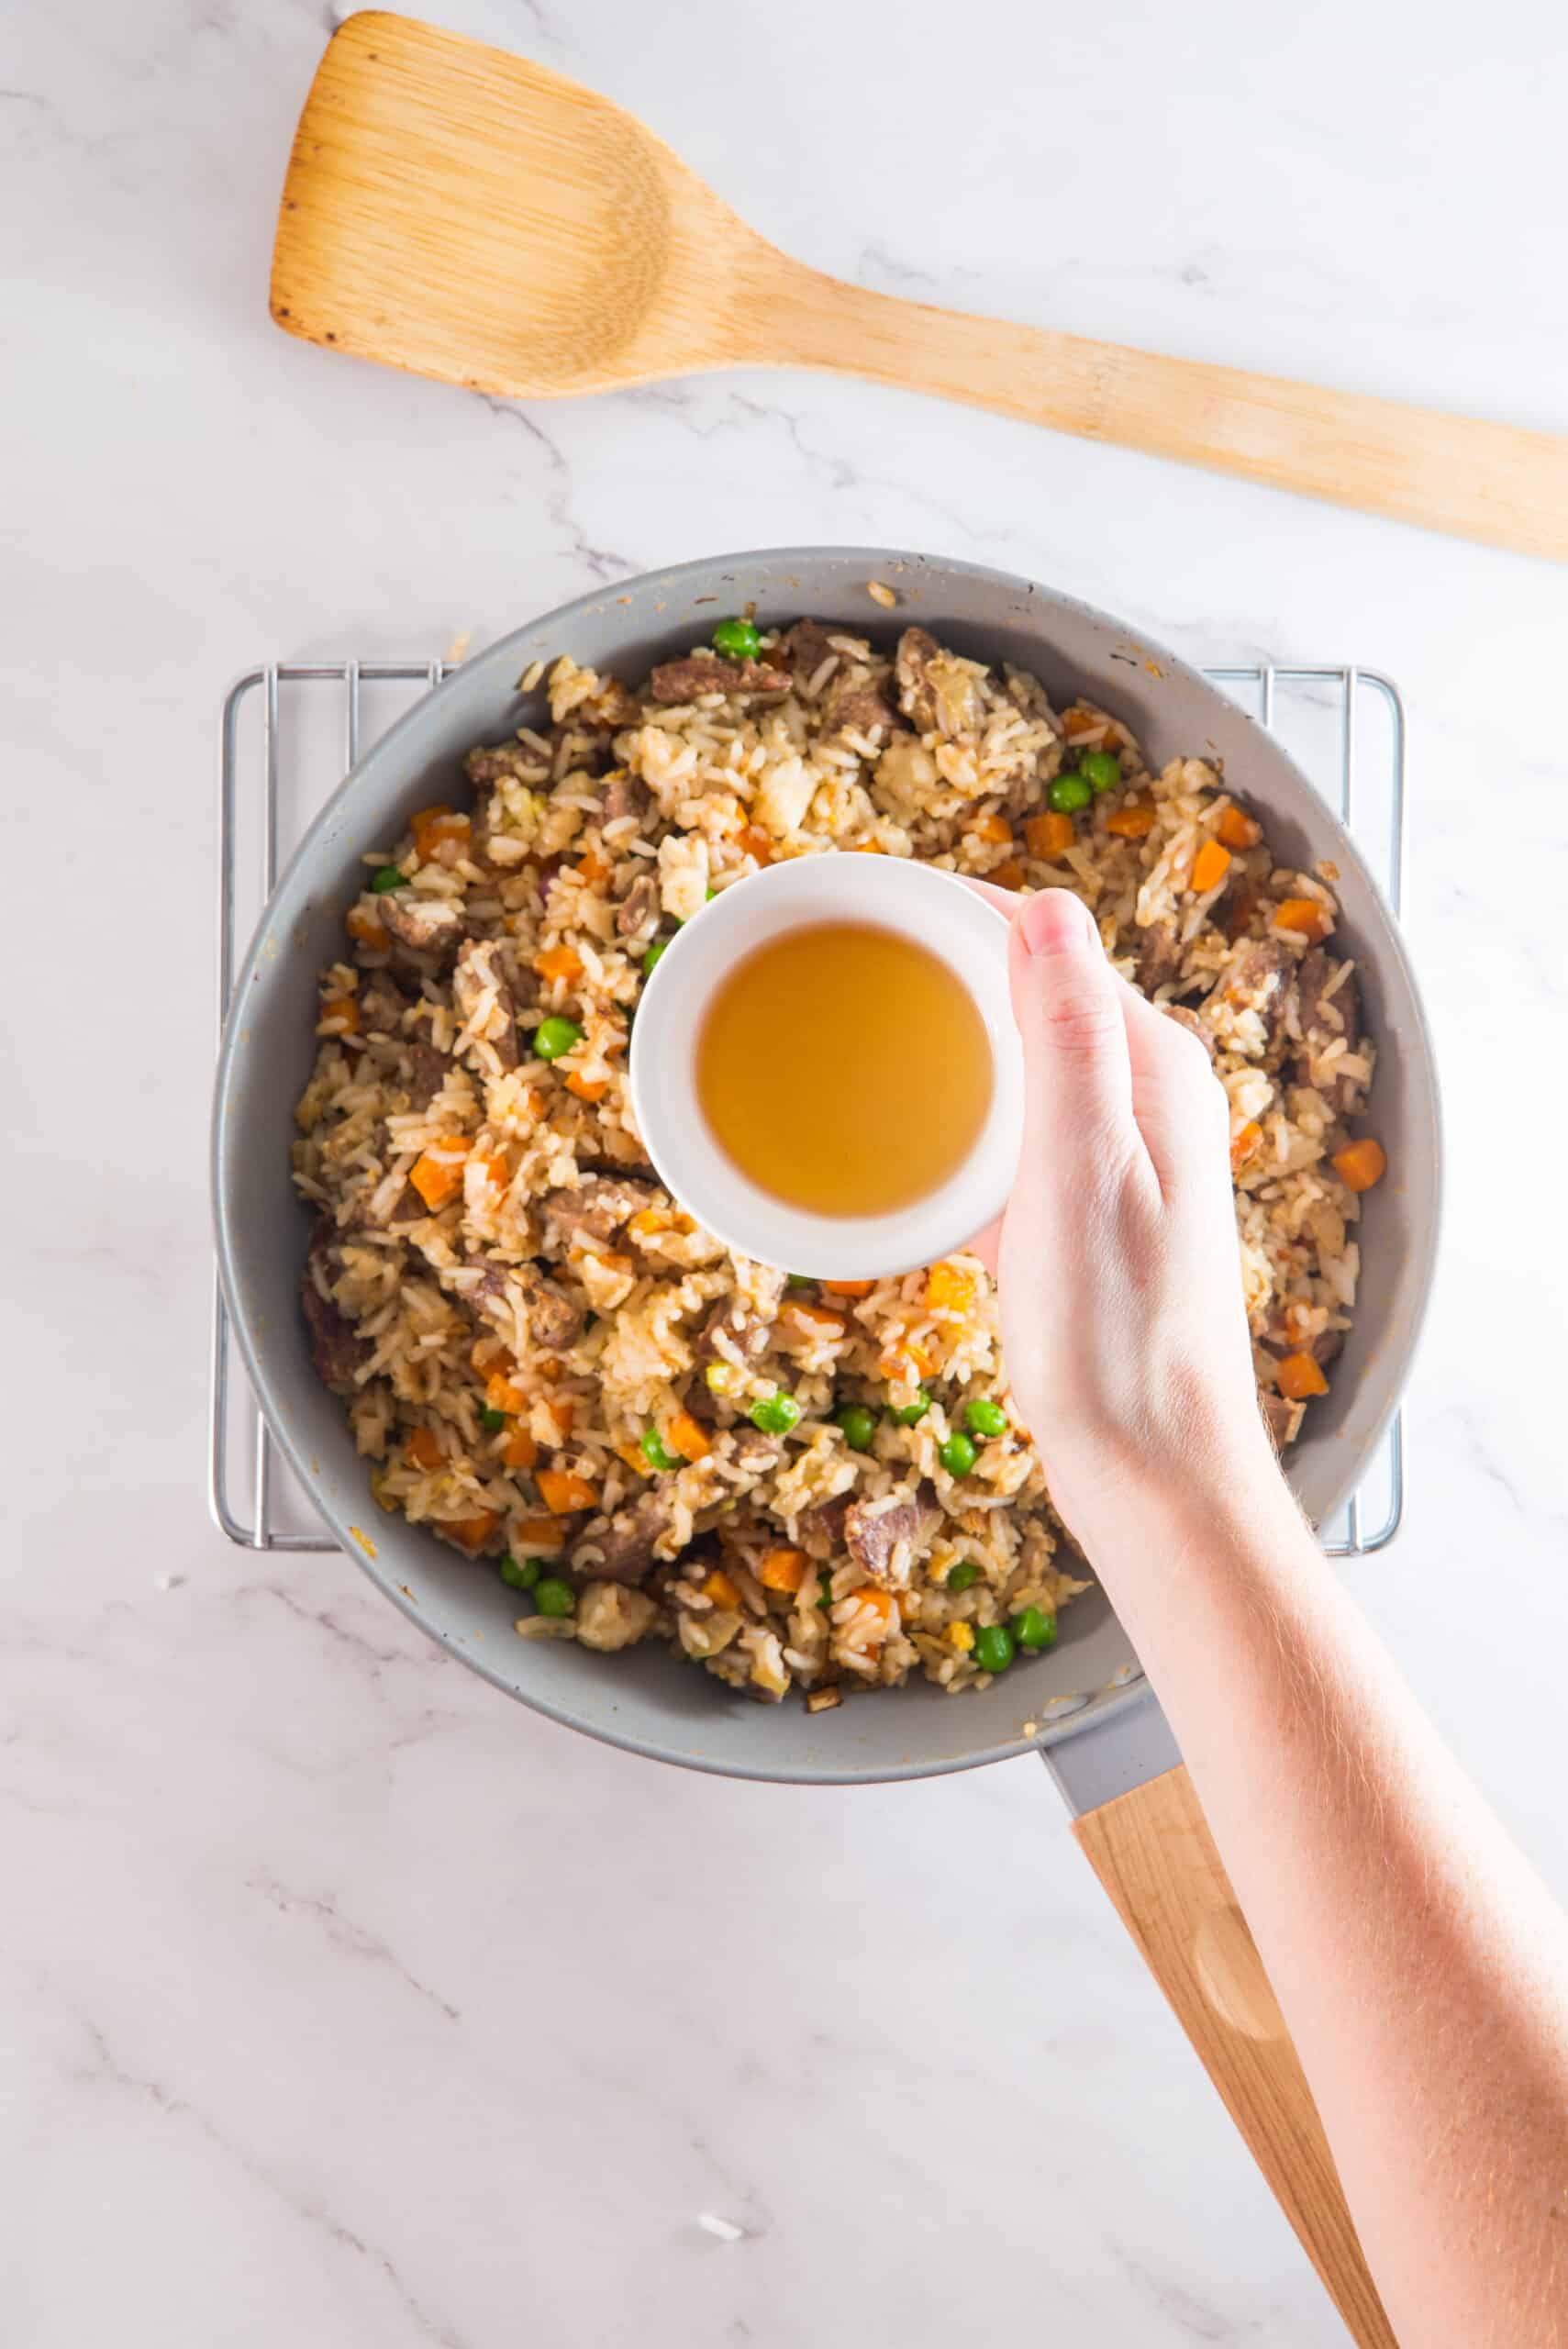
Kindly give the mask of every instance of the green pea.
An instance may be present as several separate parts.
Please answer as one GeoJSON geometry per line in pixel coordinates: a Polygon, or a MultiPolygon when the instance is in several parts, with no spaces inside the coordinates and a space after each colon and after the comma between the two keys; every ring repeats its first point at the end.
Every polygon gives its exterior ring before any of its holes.
{"type": "Polygon", "coordinates": [[[533,1035],[532,1047],[537,1057],[551,1063],[569,1052],[582,1038],[583,1030],[577,1023],[563,1016],[551,1015],[541,1021],[533,1035]]]}
{"type": "Polygon", "coordinates": [[[540,1562],[536,1559],[528,1559],[519,1562],[508,1553],[500,1560],[500,1576],[504,1583],[514,1588],[526,1591],[532,1589],[539,1581],[542,1570],[540,1562]]]}
{"type": "Polygon", "coordinates": [[[916,1402],[891,1409],[889,1415],[895,1424],[906,1427],[914,1426],[921,1420],[930,1408],[931,1398],[926,1388],[920,1387],[916,1402]]]}
{"type": "Polygon", "coordinates": [[[644,1432],[640,1441],[640,1449],[651,1466],[662,1472],[673,1470],[680,1465],[678,1459],[671,1455],[663,1445],[658,1429],[651,1425],[644,1432]]]}
{"type": "Polygon", "coordinates": [[[964,1416],[966,1426],[973,1434],[988,1438],[999,1436],[1006,1432],[1008,1425],[1006,1414],[998,1404],[988,1398],[980,1398],[970,1402],[965,1408],[964,1416]]]}
{"type": "Polygon", "coordinates": [[[1004,1625],[987,1625],[976,1631],[973,1653],[976,1664],[986,1673],[996,1674],[1006,1670],[1014,1660],[1015,1643],[1012,1632],[1004,1625]]]}
{"type": "Polygon", "coordinates": [[[969,1588],[981,1578],[981,1569],[974,1562],[965,1561],[956,1564],[951,1568],[946,1578],[946,1587],[951,1593],[959,1594],[969,1588]]]}
{"type": "Polygon", "coordinates": [[[951,1475],[956,1477],[966,1475],[973,1467],[976,1457],[976,1447],[968,1435],[954,1431],[939,1446],[939,1459],[951,1475]]]}
{"type": "Polygon", "coordinates": [[[1094,796],[1093,786],[1082,774],[1070,773],[1058,775],[1050,785],[1047,796],[1050,807],[1055,812],[1069,814],[1076,813],[1088,806],[1094,796]]]}
{"type": "Polygon", "coordinates": [[[751,621],[743,618],[731,618],[721,622],[714,629],[712,640],[715,649],[723,656],[736,660],[754,659],[762,648],[760,632],[751,621]]]}
{"type": "Polygon", "coordinates": [[[656,941],[647,951],[642,960],[642,970],[645,977],[651,977],[658,963],[667,951],[670,941],[656,941]]]}
{"type": "Polygon", "coordinates": [[[535,1603],[539,1612],[549,1617],[566,1617],[575,1610],[576,1600],[575,1593],[570,1584],[558,1576],[546,1576],[539,1581],[534,1590],[535,1603]]]}
{"type": "Polygon", "coordinates": [[[1043,1650],[1055,1645],[1058,1634],[1056,1615],[1031,1604],[1012,1619],[1011,1631],[1018,1646],[1029,1651],[1043,1650]]]}
{"type": "Polygon", "coordinates": [[[370,887],[374,894],[384,894],[405,885],[405,876],[397,864],[387,864],[378,869],[372,877],[370,887]]]}
{"type": "Polygon", "coordinates": [[[800,1407],[791,1395],[781,1393],[769,1397],[759,1398],[750,1406],[749,1418],[758,1430],[768,1434],[784,1435],[795,1426],[801,1416],[800,1407]]]}
{"type": "Polygon", "coordinates": [[[874,1438],[877,1424],[874,1414],[863,1405],[851,1403],[835,1413],[835,1422],[843,1433],[850,1448],[860,1453],[869,1452],[874,1438]]]}
{"type": "Polygon", "coordinates": [[[1101,750],[1085,751],[1080,759],[1078,772],[1086,781],[1095,794],[1101,794],[1116,788],[1121,781],[1121,765],[1118,754],[1101,750]]]}
{"type": "Polygon", "coordinates": [[[498,1433],[506,1425],[506,1414],[488,1406],[484,1406],[480,1408],[479,1416],[482,1426],[488,1433],[498,1433]]]}
{"type": "Polygon", "coordinates": [[[785,1279],[786,1288],[791,1291],[798,1291],[813,1288],[817,1285],[807,1276],[786,1275],[785,1279]]]}

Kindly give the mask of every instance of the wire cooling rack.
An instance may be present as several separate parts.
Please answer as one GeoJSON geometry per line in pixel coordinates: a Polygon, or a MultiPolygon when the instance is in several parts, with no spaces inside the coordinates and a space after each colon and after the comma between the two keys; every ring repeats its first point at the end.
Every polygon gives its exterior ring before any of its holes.
{"type": "MultiPolygon", "coordinates": [[[[260,666],[237,680],[223,705],[221,734],[218,1003],[220,1030],[228,1008],[238,954],[272,892],[280,863],[341,776],[399,715],[449,674],[449,663],[345,661],[328,664],[260,666]]],[[[1396,914],[1400,907],[1405,844],[1406,727],[1401,698],[1390,679],[1365,668],[1262,666],[1211,669],[1207,674],[1284,743],[1343,820],[1396,914]]],[[[235,1365],[227,1308],[215,1287],[209,1454],[209,1506],[219,1529],[236,1544],[256,1551],[328,1552],[336,1547],[273,1448],[262,1417],[235,1365]]],[[[1319,1533],[1326,1553],[1336,1558],[1368,1556],[1394,1539],[1404,1511],[1403,1414],[1396,1414],[1358,1491],[1319,1533]]]]}

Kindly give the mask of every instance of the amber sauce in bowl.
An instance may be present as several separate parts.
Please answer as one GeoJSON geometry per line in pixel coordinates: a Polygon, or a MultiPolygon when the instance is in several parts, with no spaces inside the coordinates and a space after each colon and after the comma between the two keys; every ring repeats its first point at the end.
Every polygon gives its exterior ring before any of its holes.
{"type": "Polygon", "coordinates": [[[875,1216],[910,1205],[940,1188],[962,1164],[981,1133],[993,1093],[993,1060],[984,1022],[964,981],[936,953],[895,930],[866,922],[821,921],[788,930],[745,953],[716,987],[697,1039],[696,1081],[699,1104],[715,1136],[744,1176],[792,1207],[828,1216],[875,1216]]]}

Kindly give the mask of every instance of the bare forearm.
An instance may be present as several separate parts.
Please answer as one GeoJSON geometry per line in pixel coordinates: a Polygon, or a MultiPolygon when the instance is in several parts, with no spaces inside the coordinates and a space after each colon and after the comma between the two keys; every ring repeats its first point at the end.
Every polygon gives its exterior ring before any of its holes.
{"type": "Polygon", "coordinates": [[[1082,1529],[1170,1717],[1314,2090],[1373,2271],[1402,2337],[1428,2348],[1568,2342],[1568,1938],[1557,1909],[1440,1744],[1381,1646],[1325,1564],[1267,1462],[1259,1472],[1184,1483],[1181,1497],[1120,1486],[1112,1526],[1082,1529]]]}

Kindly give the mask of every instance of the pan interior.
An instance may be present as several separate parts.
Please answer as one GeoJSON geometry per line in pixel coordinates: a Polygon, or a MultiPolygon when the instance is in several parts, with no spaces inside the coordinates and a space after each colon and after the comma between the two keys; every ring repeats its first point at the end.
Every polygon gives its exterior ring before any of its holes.
{"type": "Polygon", "coordinates": [[[1343,939],[1357,963],[1369,1029],[1381,1049],[1372,1106],[1396,1174],[1367,1199],[1357,1321],[1333,1385],[1291,1458],[1291,1481],[1309,1515],[1328,1516],[1357,1482],[1398,1397],[1419,1326],[1435,1245],[1439,1192],[1439,1109],[1428,1034],[1401,941],[1353,843],[1282,747],[1205,677],[1108,617],[1033,584],[982,568],[882,548],[748,553],[690,563],[583,599],[506,638],[461,669],[379,742],[323,810],[286,871],[240,972],[218,1072],[212,1167],[221,1274],[243,1359],[275,1437],[338,1539],[396,1606],[497,1686],[561,1721],[652,1757],[733,1775],[828,1782],[923,1775],[987,1762],[1072,1731],[1127,1700],[1138,1671],[1129,1643],[1100,1592],[1086,1593],[1064,1614],[1060,1645],[956,1700],[924,1681],[811,1716],[793,1698],[777,1707],[749,1702],[651,1645],[606,1660],[568,1642],[519,1641],[506,1588],[404,1520],[375,1509],[339,1404],[317,1381],[295,1300],[307,1226],[287,1177],[293,1105],[313,1060],[317,970],[334,954],[363,850],[395,836],[417,807],[463,794],[462,753],[541,716],[543,697],[517,691],[520,675],[560,652],[630,679],[707,636],[717,615],[751,607],[763,628],[808,613],[882,640],[915,621],[964,653],[1037,673],[1057,707],[1081,693],[1110,707],[1140,735],[1152,767],[1181,751],[1218,760],[1262,817],[1282,862],[1308,867],[1327,855],[1339,865],[1343,939]],[[873,579],[895,587],[900,608],[884,613],[867,593],[873,579]]]}

